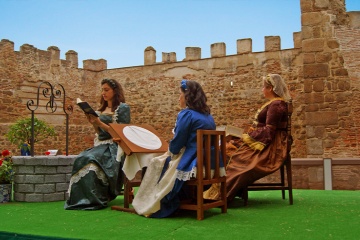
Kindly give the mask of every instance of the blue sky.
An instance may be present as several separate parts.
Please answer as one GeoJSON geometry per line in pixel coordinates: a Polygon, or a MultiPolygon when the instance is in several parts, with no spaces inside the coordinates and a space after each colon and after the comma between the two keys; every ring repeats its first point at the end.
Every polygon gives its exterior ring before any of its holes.
{"type": "MultiPolygon", "coordinates": [[[[280,36],[282,49],[293,48],[293,32],[301,31],[300,20],[300,0],[150,0],[0,0],[0,39],[7,39],[14,42],[16,51],[20,51],[20,45],[29,44],[44,51],[50,46],[57,46],[60,50],[60,58],[65,60],[65,53],[70,50],[77,51],[79,59],[79,67],[83,67],[82,60],[89,59],[107,59],[108,68],[116,68],[143,65],[145,47],[152,46],[156,51],[157,63],[162,61],[162,52],[176,52],[177,60],[180,61],[185,58],[185,47],[200,47],[202,51],[202,58],[210,58],[210,47],[212,43],[222,42],[226,44],[226,55],[236,54],[236,39],[252,38],[254,52],[264,51],[264,36],[280,36]]],[[[346,0],[347,11],[360,11],[360,0],[346,0]]]]}

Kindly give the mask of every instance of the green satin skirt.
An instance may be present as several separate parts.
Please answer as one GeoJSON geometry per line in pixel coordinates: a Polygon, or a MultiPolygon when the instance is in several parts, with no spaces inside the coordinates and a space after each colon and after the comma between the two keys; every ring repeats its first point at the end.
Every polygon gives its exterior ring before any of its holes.
{"type": "Polygon", "coordinates": [[[70,181],[69,194],[69,198],[66,200],[64,208],[68,210],[95,210],[107,207],[109,201],[115,199],[120,192],[122,187],[123,181],[121,162],[116,160],[117,148],[117,143],[112,143],[110,144],[102,144],[92,148],[90,148],[80,153],[74,162],[72,174],[70,181]]]}

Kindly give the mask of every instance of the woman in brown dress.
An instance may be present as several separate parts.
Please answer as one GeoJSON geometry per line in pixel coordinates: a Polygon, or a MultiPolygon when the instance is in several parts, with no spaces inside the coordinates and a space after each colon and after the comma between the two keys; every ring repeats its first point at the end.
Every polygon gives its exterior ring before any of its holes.
{"type": "MultiPolygon", "coordinates": [[[[287,102],[290,98],[286,84],[280,75],[276,74],[270,74],[264,77],[262,91],[265,98],[269,100],[259,109],[255,115],[255,119],[252,126],[248,132],[242,135],[242,138],[234,139],[227,143],[227,154],[229,159],[226,171],[227,178],[226,182],[227,186],[227,197],[228,201],[232,201],[239,193],[244,188],[255,181],[278,170],[284,161],[286,156],[287,130],[287,102]]],[[[204,192],[204,198],[209,199],[216,199],[218,194],[217,186],[212,186],[210,189],[204,192]]]]}

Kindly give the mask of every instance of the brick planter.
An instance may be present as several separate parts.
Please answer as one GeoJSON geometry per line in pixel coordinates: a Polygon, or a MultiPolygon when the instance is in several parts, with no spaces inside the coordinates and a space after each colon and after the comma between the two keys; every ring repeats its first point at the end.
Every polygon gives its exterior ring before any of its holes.
{"type": "Polygon", "coordinates": [[[71,175],[72,167],[74,161],[77,155],[71,155],[67,156],[62,155],[58,156],[13,156],[15,174],[14,181],[14,200],[22,202],[42,202],[61,201],[66,199],[68,186],[71,175]]]}

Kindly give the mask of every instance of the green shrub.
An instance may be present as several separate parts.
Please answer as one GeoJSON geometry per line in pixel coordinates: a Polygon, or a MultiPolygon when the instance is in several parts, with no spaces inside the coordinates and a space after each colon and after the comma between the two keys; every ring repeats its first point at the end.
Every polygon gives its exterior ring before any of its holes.
{"type": "MultiPolygon", "coordinates": [[[[17,145],[20,149],[22,147],[24,143],[27,143],[30,147],[31,141],[31,118],[24,118],[17,120],[14,124],[10,126],[9,130],[6,134],[7,139],[12,143],[17,145]]],[[[57,135],[56,134],[55,129],[51,126],[50,126],[45,122],[41,120],[40,120],[35,117],[34,120],[34,143],[39,142],[49,137],[57,135]]]]}

